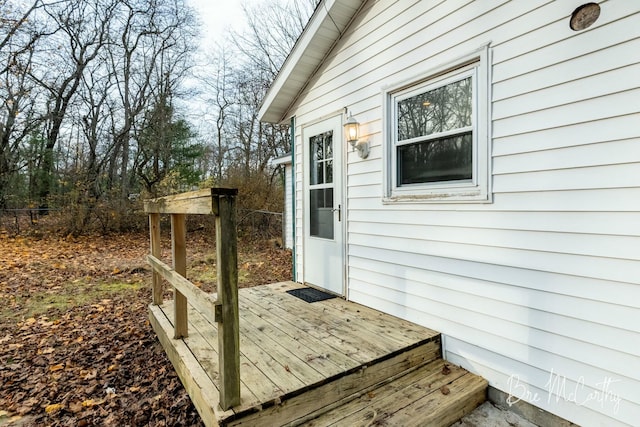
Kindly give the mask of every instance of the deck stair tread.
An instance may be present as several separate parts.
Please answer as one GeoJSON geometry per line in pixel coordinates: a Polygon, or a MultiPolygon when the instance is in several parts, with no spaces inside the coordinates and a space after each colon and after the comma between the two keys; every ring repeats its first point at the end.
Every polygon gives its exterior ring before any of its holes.
{"type": "Polygon", "coordinates": [[[434,426],[448,426],[455,422],[486,400],[487,381],[459,367],[446,362],[438,359],[384,384],[319,415],[303,424],[307,426],[367,426],[371,425],[434,426]]]}

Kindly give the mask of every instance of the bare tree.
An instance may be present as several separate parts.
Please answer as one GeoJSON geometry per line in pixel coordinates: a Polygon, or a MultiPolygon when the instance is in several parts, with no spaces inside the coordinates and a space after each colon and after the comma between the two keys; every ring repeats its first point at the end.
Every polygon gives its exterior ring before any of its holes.
{"type": "MultiPolygon", "coordinates": [[[[184,0],[34,0],[17,3],[12,0],[0,0],[0,174],[0,208],[6,206],[7,188],[20,188],[10,194],[28,194],[44,208],[53,203],[77,207],[79,229],[85,227],[91,219],[92,212],[107,204],[113,209],[127,210],[129,193],[145,189],[153,194],[170,177],[181,176],[183,185],[195,183],[207,161],[202,160],[200,144],[193,144],[193,132],[181,114],[179,99],[185,97],[184,82],[191,69],[194,50],[193,15],[184,0]]],[[[233,35],[228,42],[213,53],[213,71],[203,84],[210,120],[209,128],[199,138],[211,140],[211,175],[218,186],[228,184],[232,178],[256,187],[273,178],[268,160],[289,150],[288,127],[260,124],[257,115],[264,94],[315,7],[316,0],[271,0],[246,9],[249,26],[246,32],[233,35]]]]}
{"type": "MultiPolygon", "coordinates": [[[[114,148],[111,153],[109,175],[113,182],[119,168],[119,182],[122,196],[126,197],[129,191],[130,144],[137,140],[140,131],[138,123],[164,90],[160,87],[168,84],[175,93],[179,82],[189,67],[189,57],[193,51],[193,35],[188,29],[188,24],[192,17],[190,10],[184,4],[183,0],[164,1],[154,0],[123,0],[122,5],[123,10],[118,17],[118,29],[115,33],[121,35],[119,40],[112,45],[109,50],[111,68],[116,80],[123,115],[118,122],[114,122],[114,148]]],[[[137,169],[135,164],[131,169],[137,169]]]]}
{"type": "Polygon", "coordinates": [[[214,143],[214,163],[213,178],[218,185],[222,182],[225,169],[225,161],[227,157],[229,149],[227,142],[227,136],[232,134],[233,130],[229,128],[230,122],[229,118],[235,103],[234,85],[232,80],[233,74],[233,66],[231,62],[231,55],[224,45],[220,45],[217,55],[213,57],[211,66],[212,70],[211,74],[203,76],[201,79],[207,94],[204,99],[205,103],[214,107],[208,111],[213,114],[212,121],[215,122],[213,135],[214,143]]]}
{"type": "Polygon", "coordinates": [[[36,93],[33,82],[29,79],[28,73],[33,63],[36,44],[45,33],[39,30],[29,19],[33,13],[42,6],[39,0],[34,1],[30,6],[21,9],[15,4],[5,0],[0,2],[0,61],[2,65],[0,71],[0,98],[2,102],[0,106],[0,208],[5,208],[7,204],[7,192],[21,167],[20,149],[23,142],[38,125],[39,116],[35,112],[35,97],[36,93]]]}
{"type": "MultiPolygon", "coordinates": [[[[290,150],[289,126],[259,123],[258,112],[267,90],[316,7],[317,0],[296,1],[290,0],[270,0],[244,6],[245,16],[248,26],[241,32],[231,32],[226,44],[217,47],[213,54],[213,66],[208,77],[203,79],[211,118],[210,138],[214,143],[214,176],[217,183],[239,187],[244,201],[254,209],[263,209],[267,206],[273,206],[274,191],[279,191],[275,174],[270,165],[270,160],[290,150]]],[[[277,204],[282,202],[281,197],[275,197],[277,204]]]]}
{"type": "Polygon", "coordinates": [[[97,57],[107,40],[110,22],[117,0],[78,0],[45,5],[43,9],[49,18],[48,24],[55,27],[55,32],[48,37],[47,56],[37,69],[33,69],[30,73],[31,77],[47,91],[48,99],[45,116],[45,127],[46,143],[41,164],[40,182],[37,184],[39,204],[41,208],[47,208],[52,185],[51,176],[54,164],[54,148],[57,143],[67,111],[80,86],[85,69],[97,57]]]}
{"type": "Polygon", "coordinates": [[[265,75],[270,82],[276,75],[308,21],[319,1],[315,0],[301,0],[275,1],[251,4],[243,4],[244,14],[248,24],[248,30],[240,33],[232,33],[232,39],[248,63],[247,65],[265,75]]]}

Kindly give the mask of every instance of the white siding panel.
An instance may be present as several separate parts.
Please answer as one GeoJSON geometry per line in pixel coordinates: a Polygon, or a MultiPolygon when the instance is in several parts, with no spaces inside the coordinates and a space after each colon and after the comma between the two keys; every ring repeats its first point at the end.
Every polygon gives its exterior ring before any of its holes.
{"type": "MultiPolygon", "coordinates": [[[[449,286],[440,286],[424,280],[432,278],[427,274],[414,280],[409,277],[405,278],[403,292],[439,304],[449,305],[455,300],[455,306],[467,311],[494,318],[492,322],[505,322],[511,327],[515,325],[514,334],[511,338],[515,341],[547,350],[556,338],[573,340],[592,345],[599,346],[626,354],[632,363],[630,367],[617,367],[614,372],[640,380],[640,372],[634,372],[633,368],[640,368],[640,363],[637,358],[640,354],[640,350],[637,346],[637,338],[639,330],[625,330],[571,317],[564,314],[558,314],[539,310],[527,305],[507,303],[497,299],[461,292],[449,286]],[[527,328],[533,321],[537,326],[535,336],[539,337],[539,341],[535,341],[531,333],[522,335],[523,327],[527,328]]],[[[359,280],[365,283],[393,283],[395,278],[387,274],[378,273],[366,268],[354,271],[358,274],[359,280]]],[[[636,395],[628,389],[630,399],[640,399],[640,395],[636,395]]],[[[600,364],[592,364],[593,370],[600,373],[600,364]]],[[[506,326],[499,329],[505,332],[506,326]]]]}
{"type": "Polygon", "coordinates": [[[467,227],[496,230],[511,230],[549,232],[577,234],[598,234],[640,237],[640,212],[501,212],[479,211],[437,211],[431,210],[428,214],[411,211],[400,211],[396,210],[391,214],[386,210],[363,209],[365,210],[350,209],[349,221],[367,223],[372,227],[382,227],[386,224],[401,224],[423,226],[430,225],[440,227],[458,227],[462,224],[467,227]]]}
{"type": "MultiPolygon", "coordinates": [[[[640,74],[640,63],[638,63],[603,73],[565,83],[561,88],[554,86],[508,98],[493,104],[493,119],[500,119],[515,116],[553,107],[565,105],[589,99],[598,98],[611,94],[628,90],[630,81],[637,79],[640,74]]],[[[640,87],[640,80],[637,85],[640,87]]],[[[638,60],[640,61],[640,54],[638,60]]]]}
{"type": "Polygon", "coordinates": [[[539,398],[531,403],[583,425],[634,425],[640,417],[640,205],[640,5],[636,2],[603,1],[601,17],[591,28],[577,33],[568,28],[568,17],[583,1],[527,1],[475,2],[468,0],[418,1],[369,1],[291,109],[297,118],[297,272],[302,280],[302,178],[300,126],[347,107],[361,123],[361,134],[371,145],[370,157],[363,159],[349,149],[346,158],[348,296],[354,300],[444,332],[446,357],[486,377],[493,386],[508,392],[507,378],[517,373],[539,398]],[[492,57],[492,156],[493,204],[440,203],[388,203],[381,199],[385,163],[381,88],[411,80],[471,52],[490,40],[492,57]],[[606,378],[615,379],[610,391],[621,399],[615,410],[610,402],[591,399],[606,378]],[[566,380],[567,388],[578,392],[573,399],[545,385],[553,374],[566,380]]]}
{"type": "Polygon", "coordinates": [[[498,138],[503,136],[536,131],[569,125],[575,123],[581,123],[629,114],[637,113],[640,108],[638,101],[640,97],[640,88],[602,97],[560,106],[507,118],[493,121],[493,135],[498,138]]]}
{"type": "MultiPolygon", "coordinates": [[[[615,7],[609,6],[610,19],[620,18],[618,21],[596,27],[588,31],[573,34],[569,29],[567,20],[562,20],[520,38],[513,40],[519,46],[508,46],[502,45],[495,53],[494,82],[498,82],[555,64],[575,58],[640,37],[640,28],[637,24],[638,18],[637,5],[627,2],[619,2],[615,7]],[[541,48],[530,48],[531,40],[525,39],[525,37],[541,41],[541,48]],[[512,59],[502,62],[501,53],[510,56],[516,54],[512,59]],[[565,37],[557,37],[560,33],[565,37]]],[[[631,63],[636,62],[631,57],[631,63]]],[[[533,41],[534,46],[539,44],[533,41]]]]}
{"type": "Polygon", "coordinates": [[[494,156],[493,163],[493,170],[496,175],[501,174],[539,171],[543,170],[548,171],[559,169],[580,168],[591,166],[600,166],[606,158],[608,165],[634,163],[640,163],[640,138],[625,140],[583,145],[525,153],[519,153],[511,155],[494,156]]]}
{"type": "MultiPolygon", "coordinates": [[[[498,247],[486,247],[478,245],[431,241],[419,239],[409,239],[402,237],[389,237],[375,236],[376,247],[397,252],[411,251],[413,253],[484,263],[501,263],[528,270],[551,271],[574,276],[634,283],[640,278],[640,263],[620,259],[575,255],[571,254],[530,251],[512,248],[506,249],[498,247]]],[[[349,242],[354,245],[366,245],[370,244],[372,237],[355,233],[349,233],[349,242]]]]}
{"type": "MultiPolygon", "coordinates": [[[[516,291],[522,288],[537,290],[553,294],[558,294],[588,299],[598,302],[617,305],[635,310],[640,309],[640,287],[635,283],[622,283],[609,280],[604,280],[585,278],[580,279],[562,274],[545,271],[525,271],[515,266],[482,263],[464,260],[416,254],[412,252],[397,252],[380,248],[360,246],[349,246],[350,259],[358,258],[386,263],[387,271],[399,271],[395,276],[401,278],[405,271],[405,267],[413,268],[455,276],[467,277],[471,279],[483,282],[494,282],[513,286],[516,291]]],[[[637,311],[624,311],[625,317],[616,320],[623,322],[632,322],[637,315],[637,311]]],[[[401,279],[398,284],[402,283],[401,279]]]]}
{"type": "Polygon", "coordinates": [[[494,180],[494,192],[501,192],[555,191],[560,190],[619,188],[635,188],[640,187],[640,163],[562,169],[547,171],[515,173],[495,175],[494,180]]]}
{"type": "MultiPolygon", "coordinates": [[[[640,188],[626,189],[584,190],[538,192],[534,194],[528,192],[520,193],[494,193],[494,204],[481,207],[485,210],[494,211],[518,211],[541,212],[557,211],[562,212],[568,211],[577,213],[584,212],[640,212],[640,188]]],[[[374,189],[368,193],[361,191],[360,196],[349,201],[351,209],[367,210],[372,209],[379,209],[383,206],[381,193],[374,189]]],[[[479,210],[478,206],[463,204],[434,204],[429,206],[428,210],[464,210],[475,211],[479,210]]],[[[416,210],[416,207],[409,204],[396,204],[393,209],[402,210],[416,210]]]]}
{"type": "Polygon", "coordinates": [[[539,192],[534,195],[524,192],[520,193],[498,194],[494,195],[494,201],[499,198],[503,205],[505,210],[556,211],[615,212],[629,211],[636,212],[640,209],[640,188],[624,189],[614,189],[601,190],[586,190],[539,192]]]}
{"type": "MultiPolygon", "coordinates": [[[[376,43],[366,39],[362,40],[363,57],[351,56],[342,58],[344,64],[350,67],[332,75],[330,64],[326,73],[320,75],[317,83],[306,95],[313,103],[301,101],[299,113],[305,114],[323,107],[328,110],[343,107],[336,100],[335,96],[323,84],[334,86],[342,96],[353,96],[354,83],[378,95],[381,87],[398,81],[388,80],[390,76],[402,71],[408,78],[425,72],[430,66],[425,66],[425,59],[438,55],[438,61],[434,66],[442,62],[448,62],[479,48],[483,44],[490,41],[488,31],[493,27],[500,12],[494,2],[472,2],[464,5],[459,1],[444,1],[432,10],[443,19],[433,22],[433,15],[428,14],[423,17],[410,12],[402,15],[405,19],[410,19],[416,23],[429,26],[429,32],[417,36],[415,25],[400,24],[401,20],[392,21],[381,27],[380,31],[387,31],[394,23],[398,25],[390,36],[376,43]],[[475,18],[479,20],[473,24],[481,36],[469,39],[461,32],[449,31],[475,18]],[[365,67],[357,66],[358,63],[366,63],[365,67]],[[457,49],[450,49],[453,44],[457,49]]],[[[420,2],[419,7],[426,8],[430,2],[420,2]]],[[[514,8],[511,2],[506,2],[507,7],[514,8]]]]}
{"type": "MultiPolygon", "coordinates": [[[[588,54],[539,69],[533,70],[515,77],[510,77],[499,82],[494,79],[493,92],[493,101],[512,98],[521,94],[546,88],[557,87],[561,84],[584,78],[588,76],[604,73],[610,70],[625,67],[630,64],[629,57],[630,52],[640,52],[640,38],[635,38],[607,48],[592,52],[588,54]]],[[[500,72],[500,66],[494,63],[494,72],[500,72]]],[[[631,64],[636,63],[638,58],[632,58],[631,64]]]]}
{"type": "Polygon", "coordinates": [[[382,174],[378,169],[377,171],[369,172],[368,173],[364,172],[356,174],[349,175],[348,182],[348,186],[351,187],[355,186],[374,185],[380,183],[382,180],[382,174]]]}
{"type": "MultiPolygon", "coordinates": [[[[304,273],[303,268],[304,264],[303,227],[304,222],[303,219],[304,210],[303,201],[303,193],[302,176],[304,170],[301,163],[303,159],[302,148],[301,126],[297,125],[295,130],[295,168],[294,166],[296,183],[295,186],[295,205],[296,210],[295,215],[295,243],[296,247],[294,263],[295,267],[295,274],[294,281],[303,282],[304,273]]],[[[296,117],[296,124],[299,122],[296,117]]]]}
{"type": "Polygon", "coordinates": [[[486,229],[466,227],[448,227],[410,224],[396,224],[373,228],[366,223],[352,221],[349,225],[349,232],[373,236],[377,242],[377,237],[395,237],[435,242],[445,242],[483,246],[494,248],[508,248],[552,253],[581,255],[608,258],[614,258],[640,261],[640,249],[637,245],[639,239],[634,236],[616,236],[592,234],[572,234],[569,239],[566,233],[493,229],[486,229]]]}
{"type": "MultiPolygon", "coordinates": [[[[375,288],[388,311],[405,312],[405,317],[412,311],[418,312],[432,323],[439,324],[439,329],[453,336],[459,335],[467,326],[468,322],[463,323],[449,322],[440,325],[439,320],[454,315],[463,315],[473,322],[477,334],[466,341],[472,344],[492,348],[500,348],[503,356],[532,366],[541,365],[549,372],[550,366],[561,364],[562,371],[571,372],[570,378],[580,379],[579,371],[583,373],[585,380],[589,378],[588,384],[594,384],[604,374],[609,373],[627,384],[616,388],[620,395],[631,396],[632,401],[638,400],[634,389],[640,384],[637,378],[624,375],[619,371],[638,368],[637,359],[630,355],[624,358],[630,365],[625,369],[608,362],[603,365],[595,355],[601,351],[598,347],[575,340],[565,340],[560,337],[537,330],[523,330],[518,325],[478,313],[460,310],[457,305],[445,304],[415,296],[409,299],[403,298],[401,293],[387,288],[375,288]],[[494,328],[487,328],[487,324],[493,324],[494,328]],[[593,368],[594,361],[600,368],[593,368]],[[558,349],[563,349],[559,355],[558,349]]],[[[364,304],[371,296],[367,289],[371,284],[354,280],[353,292],[354,300],[364,304]]],[[[610,351],[606,349],[605,354],[617,354],[610,351]]]]}
{"type": "Polygon", "coordinates": [[[289,249],[293,248],[293,228],[295,223],[294,218],[292,195],[293,169],[290,163],[285,166],[285,191],[284,217],[285,239],[284,246],[289,249]]]}
{"type": "MultiPolygon", "coordinates": [[[[640,383],[637,371],[640,366],[636,356],[600,348],[599,346],[545,332],[537,329],[524,328],[514,323],[473,311],[463,310],[456,304],[444,303],[413,295],[409,300],[400,292],[387,288],[376,288],[377,294],[386,302],[388,307],[396,305],[412,310],[424,311],[430,315],[440,318],[448,316],[463,316],[479,330],[490,331],[467,341],[476,345],[484,345],[490,348],[501,348],[501,355],[532,366],[541,365],[549,371],[554,364],[576,382],[583,376],[585,385],[596,388],[597,381],[608,374],[619,379],[620,384],[615,391],[629,401],[637,403],[638,397],[636,390],[640,383]],[[600,353],[613,359],[603,361],[596,356],[600,353]],[[616,360],[629,365],[622,367],[612,361],[616,360]],[[557,354],[559,349],[563,349],[561,355],[557,354]],[[494,325],[490,329],[487,325],[494,325]]],[[[371,284],[354,280],[353,285],[354,301],[363,298],[371,284]]],[[[442,330],[446,335],[449,327],[445,326],[442,330]]]]}
{"type": "MultiPolygon", "coordinates": [[[[504,283],[492,282],[460,275],[453,275],[431,270],[427,271],[411,266],[398,266],[390,270],[383,262],[353,256],[350,262],[351,268],[363,270],[363,276],[367,276],[366,272],[384,275],[387,282],[395,281],[389,277],[402,277],[407,280],[418,282],[423,282],[432,289],[434,295],[440,295],[441,289],[452,290],[474,297],[484,298],[549,313],[559,313],[576,321],[584,320],[593,324],[598,324],[620,329],[626,332],[640,333],[640,326],[629,320],[638,315],[638,308],[624,307],[614,303],[605,303],[589,299],[581,295],[564,295],[559,293],[563,289],[555,289],[553,293],[544,290],[534,289],[525,286],[515,287],[504,283]]],[[[624,352],[637,355],[640,349],[637,345],[637,336],[630,335],[628,342],[615,342],[611,348],[622,346],[624,352]]],[[[585,340],[597,344],[600,336],[591,333],[585,340]]],[[[503,317],[504,313],[500,311],[494,311],[503,317]]],[[[374,281],[369,277],[367,281],[374,284],[374,281]]]]}
{"type": "MultiPolygon", "coordinates": [[[[493,139],[493,152],[494,156],[540,151],[550,149],[575,146],[637,138],[637,124],[640,119],[640,114],[632,112],[632,114],[573,124],[558,128],[538,130],[524,134],[514,135],[506,135],[502,137],[493,139]]],[[[611,155],[616,156],[620,154],[611,152],[609,156],[596,158],[600,163],[611,155]]]]}
{"type": "Polygon", "coordinates": [[[615,387],[619,384],[618,379],[607,376],[600,378],[597,389],[591,389],[589,395],[578,401],[584,410],[576,414],[576,389],[583,389],[583,383],[569,380],[562,371],[555,369],[553,373],[542,371],[530,365],[521,363],[485,349],[450,337],[445,337],[448,349],[447,354],[448,359],[488,378],[492,378],[490,385],[512,394],[514,404],[519,398],[565,418],[573,418],[577,424],[587,426],[633,426],[640,415],[640,406],[622,399],[616,392],[615,387]],[[556,390],[556,394],[548,396],[550,388],[556,390]],[[558,385],[565,385],[564,390],[558,391],[558,385]],[[591,401],[590,409],[586,404],[591,401]]]}

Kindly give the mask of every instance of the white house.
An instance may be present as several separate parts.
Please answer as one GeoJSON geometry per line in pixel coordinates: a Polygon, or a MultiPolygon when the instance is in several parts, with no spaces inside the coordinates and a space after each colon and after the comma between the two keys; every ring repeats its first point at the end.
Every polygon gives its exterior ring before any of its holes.
{"type": "Polygon", "coordinates": [[[294,124],[296,280],[318,286],[351,300],[443,332],[444,358],[486,378],[495,393],[511,403],[519,399],[572,422],[587,426],[640,425],[640,1],[612,0],[588,4],[583,0],[322,0],[265,98],[260,114],[263,121],[294,124]],[[358,151],[346,142],[345,123],[359,122],[358,151]]]}

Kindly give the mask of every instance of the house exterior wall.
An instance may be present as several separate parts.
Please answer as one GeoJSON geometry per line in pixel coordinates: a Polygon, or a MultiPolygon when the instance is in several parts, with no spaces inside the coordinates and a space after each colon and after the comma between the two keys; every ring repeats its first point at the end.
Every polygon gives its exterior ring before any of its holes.
{"type": "Polygon", "coordinates": [[[580,425],[637,425],[640,420],[640,3],[632,1],[603,1],[600,19],[586,31],[574,32],[569,27],[569,14],[584,1],[565,0],[471,1],[382,1],[368,2],[290,111],[296,118],[296,210],[297,280],[303,281],[302,125],[347,107],[362,125],[361,132],[371,145],[371,154],[364,160],[349,150],[346,158],[347,298],[443,332],[445,358],[487,378],[492,386],[580,425]],[[391,203],[383,201],[384,149],[383,89],[468,54],[490,42],[490,108],[492,203],[391,203]]]}
{"type": "Polygon", "coordinates": [[[285,180],[284,184],[285,188],[284,215],[284,247],[288,249],[293,249],[293,202],[292,198],[293,168],[291,163],[289,163],[284,165],[285,171],[285,180]]]}

